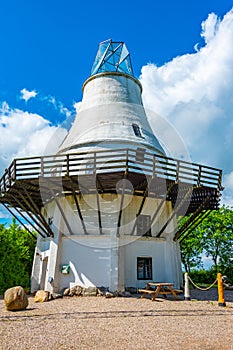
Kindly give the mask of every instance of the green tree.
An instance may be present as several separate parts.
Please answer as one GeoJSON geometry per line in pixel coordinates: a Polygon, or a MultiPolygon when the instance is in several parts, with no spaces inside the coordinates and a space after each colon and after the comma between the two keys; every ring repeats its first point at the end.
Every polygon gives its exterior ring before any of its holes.
{"type": "Polygon", "coordinates": [[[230,207],[223,206],[218,210],[214,210],[197,228],[202,237],[201,242],[206,255],[212,259],[216,272],[218,273],[219,267],[223,268],[228,266],[230,262],[233,255],[233,211],[230,207]]]}
{"type": "MultiPolygon", "coordinates": [[[[233,243],[233,209],[223,205],[219,210],[214,210],[199,224],[197,228],[190,233],[181,243],[181,251],[182,261],[187,271],[189,271],[193,267],[200,267],[200,257],[203,253],[212,259],[215,271],[216,272],[226,273],[226,271],[232,271],[233,243]]],[[[232,278],[233,276],[227,276],[232,278]]]]}
{"type": "Polygon", "coordinates": [[[33,260],[35,245],[35,238],[29,234],[29,232],[20,226],[16,224],[15,219],[13,219],[11,225],[7,227],[0,225],[0,294],[3,294],[6,289],[16,285],[20,285],[28,290],[30,286],[30,277],[33,260]]]}
{"type": "Polygon", "coordinates": [[[190,272],[192,268],[202,267],[201,255],[203,251],[203,249],[200,243],[200,234],[196,235],[196,233],[192,231],[189,236],[180,243],[181,253],[181,259],[184,266],[185,272],[191,273],[190,272]]]}

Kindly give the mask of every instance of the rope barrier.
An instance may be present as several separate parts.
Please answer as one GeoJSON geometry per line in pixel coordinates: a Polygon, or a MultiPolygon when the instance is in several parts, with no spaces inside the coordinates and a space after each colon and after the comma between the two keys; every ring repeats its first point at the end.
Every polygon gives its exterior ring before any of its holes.
{"type": "Polygon", "coordinates": [[[193,286],[202,291],[206,291],[210,289],[217,283],[218,287],[218,305],[221,306],[226,306],[225,300],[224,297],[224,290],[223,279],[221,273],[219,273],[217,274],[217,278],[210,286],[206,288],[202,288],[195,284],[190,277],[187,272],[184,275],[185,286],[184,287],[184,299],[187,300],[191,300],[190,295],[189,280],[193,285],[193,286]]]}
{"type": "Polygon", "coordinates": [[[218,281],[218,279],[215,280],[210,286],[206,288],[202,288],[198,286],[194,283],[190,277],[189,275],[188,278],[195,288],[200,289],[198,290],[206,291],[212,288],[218,281]]]}

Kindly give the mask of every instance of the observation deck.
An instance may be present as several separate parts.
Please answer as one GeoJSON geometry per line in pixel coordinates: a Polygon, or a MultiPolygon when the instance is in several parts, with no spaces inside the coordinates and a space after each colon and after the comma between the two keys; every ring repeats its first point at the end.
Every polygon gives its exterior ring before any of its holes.
{"type": "MultiPolygon", "coordinates": [[[[161,198],[160,209],[165,201],[171,201],[173,210],[166,223],[157,233],[157,237],[161,236],[167,226],[174,216],[183,216],[191,214],[186,223],[178,229],[174,236],[174,240],[182,239],[191,230],[213,209],[218,209],[222,187],[222,171],[211,167],[171,158],[161,155],[157,155],[147,151],[141,153],[140,150],[121,148],[123,149],[73,153],[67,154],[58,154],[40,157],[20,158],[13,161],[0,180],[0,202],[15,216],[14,208],[17,213],[30,223],[35,230],[40,229],[40,234],[45,237],[54,235],[49,224],[42,214],[42,208],[52,200],[59,206],[57,199],[62,196],[73,196],[81,221],[82,215],[77,196],[81,194],[91,194],[116,193],[124,196],[129,189],[123,187],[117,188],[119,181],[126,178],[131,184],[131,194],[141,196],[142,200],[137,216],[141,214],[147,197],[161,198]]],[[[159,211],[157,207],[152,218],[152,225],[157,216],[159,211]]],[[[120,217],[122,209],[120,207],[118,225],[121,226],[120,217]]],[[[63,209],[58,207],[64,219],[63,209]]],[[[101,227],[101,213],[98,220],[101,227]]]]}

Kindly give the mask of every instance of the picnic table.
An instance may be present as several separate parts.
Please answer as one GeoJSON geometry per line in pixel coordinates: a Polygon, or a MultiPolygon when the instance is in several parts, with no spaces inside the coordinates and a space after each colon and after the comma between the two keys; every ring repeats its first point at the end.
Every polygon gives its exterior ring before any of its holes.
{"type": "Polygon", "coordinates": [[[167,295],[168,294],[172,294],[177,301],[178,299],[178,297],[176,292],[173,288],[173,283],[169,283],[163,282],[164,283],[158,282],[147,282],[146,285],[146,289],[139,289],[138,291],[141,293],[143,293],[141,297],[142,298],[144,298],[147,294],[152,295],[152,301],[154,301],[158,295],[163,295],[166,299],[167,295]]]}

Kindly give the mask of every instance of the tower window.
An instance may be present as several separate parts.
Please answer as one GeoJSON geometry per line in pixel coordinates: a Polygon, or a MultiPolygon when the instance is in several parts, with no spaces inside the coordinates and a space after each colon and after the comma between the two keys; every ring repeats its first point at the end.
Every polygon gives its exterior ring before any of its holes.
{"type": "Polygon", "coordinates": [[[140,127],[136,124],[132,124],[133,129],[136,136],[142,138],[143,138],[140,127]]]}
{"type": "Polygon", "coordinates": [[[138,215],[137,218],[137,235],[142,236],[152,237],[151,236],[151,216],[149,215],[138,215]]]}
{"type": "Polygon", "coordinates": [[[140,280],[152,280],[152,258],[150,257],[137,257],[137,279],[140,280]]]}

